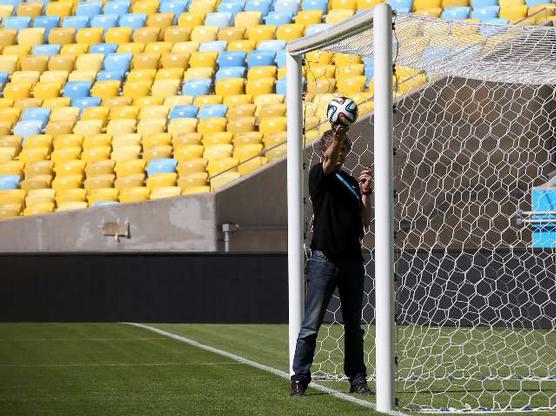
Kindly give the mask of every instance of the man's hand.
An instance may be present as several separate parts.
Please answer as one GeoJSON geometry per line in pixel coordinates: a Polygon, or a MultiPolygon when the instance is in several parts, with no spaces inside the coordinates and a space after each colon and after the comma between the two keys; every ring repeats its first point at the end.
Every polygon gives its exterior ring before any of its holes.
{"type": "Polygon", "coordinates": [[[361,172],[361,173],[358,179],[359,184],[361,193],[364,195],[368,195],[372,192],[373,188],[373,180],[371,175],[371,171],[370,169],[366,169],[361,172]]]}
{"type": "Polygon", "coordinates": [[[349,126],[346,125],[342,123],[336,123],[331,125],[332,130],[336,137],[340,138],[341,139],[345,139],[346,137],[347,131],[349,130],[349,126]]]}

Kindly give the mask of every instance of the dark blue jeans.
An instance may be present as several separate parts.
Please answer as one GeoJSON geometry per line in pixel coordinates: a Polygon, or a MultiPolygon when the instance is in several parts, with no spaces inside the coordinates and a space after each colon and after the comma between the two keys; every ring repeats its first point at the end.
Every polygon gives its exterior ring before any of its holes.
{"type": "Polygon", "coordinates": [[[363,331],[360,326],[361,322],[363,291],[364,269],[361,261],[331,261],[324,253],[314,250],[307,264],[307,291],[305,305],[305,314],[297,341],[293,365],[295,376],[300,377],[307,382],[311,382],[311,374],[310,369],[314,356],[317,336],[327,308],[336,287],[339,291],[345,333],[344,342],[344,372],[352,383],[358,383],[366,380],[366,371],[363,354],[363,331]]]}

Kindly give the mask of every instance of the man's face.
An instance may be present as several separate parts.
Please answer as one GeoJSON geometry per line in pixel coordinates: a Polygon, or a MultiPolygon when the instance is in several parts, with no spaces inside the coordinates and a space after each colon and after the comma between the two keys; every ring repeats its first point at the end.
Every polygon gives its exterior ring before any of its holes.
{"type": "Polygon", "coordinates": [[[336,165],[337,170],[341,169],[344,163],[349,152],[349,148],[347,144],[343,143],[340,148],[339,156],[338,161],[336,165]]]}

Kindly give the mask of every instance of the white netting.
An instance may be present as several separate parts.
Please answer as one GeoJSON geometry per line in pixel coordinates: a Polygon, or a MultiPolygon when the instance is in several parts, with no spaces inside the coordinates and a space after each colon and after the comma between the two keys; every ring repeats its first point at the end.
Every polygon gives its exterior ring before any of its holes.
{"type": "MultiPolygon", "coordinates": [[[[535,217],[549,220],[544,241],[554,239],[553,248],[533,248],[533,230],[544,231],[522,218],[520,212],[533,210],[532,191],[540,189],[556,192],[547,182],[555,169],[556,83],[556,37],[553,27],[491,26],[398,15],[395,24],[396,68],[394,129],[396,186],[396,249],[397,395],[401,408],[414,411],[479,410],[556,410],[556,235],[550,214],[535,217]]],[[[372,81],[360,85],[373,55],[371,29],[306,55],[304,109],[307,171],[318,159],[313,142],[327,129],[323,111],[333,95],[347,95],[357,99],[364,114],[350,132],[354,148],[344,168],[354,176],[372,164],[372,81]]],[[[334,296],[319,336],[313,372],[316,378],[339,379],[343,377],[343,344],[339,298],[334,296]]],[[[374,381],[374,288],[373,229],[363,239],[367,274],[363,315],[369,381],[374,381]]],[[[307,243],[311,236],[311,206],[306,198],[307,243]]]]}

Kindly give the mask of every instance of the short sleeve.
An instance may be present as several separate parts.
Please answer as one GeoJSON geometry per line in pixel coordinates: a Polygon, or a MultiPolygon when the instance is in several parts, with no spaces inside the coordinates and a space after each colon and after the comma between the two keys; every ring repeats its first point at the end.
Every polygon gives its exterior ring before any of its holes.
{"type": "Polygon", "coordinates": [[[318,163],[311,168],[309,175],[309,194],[313,200],[318,197],[318,195],[322,193],[324,186],[324,182],[326,178],[323,168],[322,163],[318,163]]]}

